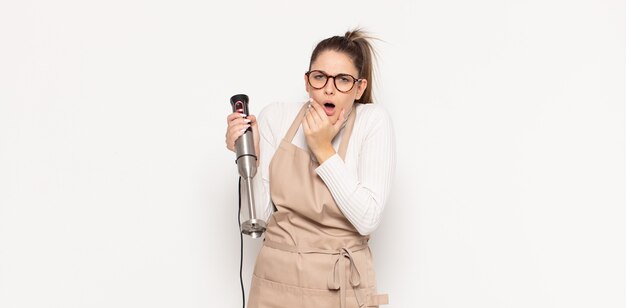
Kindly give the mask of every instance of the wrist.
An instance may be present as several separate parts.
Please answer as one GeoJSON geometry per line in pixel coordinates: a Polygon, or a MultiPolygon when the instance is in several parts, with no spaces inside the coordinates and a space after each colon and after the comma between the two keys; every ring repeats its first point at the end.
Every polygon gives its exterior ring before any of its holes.
{"type": "Polygon", "coordinates": [[[320,165],[329,158],[335,154],[336,154],[336,152],[330,143],[329,145],[320,149],[316,151],[315,152],[314,154],[317,160],[320,165]]]}

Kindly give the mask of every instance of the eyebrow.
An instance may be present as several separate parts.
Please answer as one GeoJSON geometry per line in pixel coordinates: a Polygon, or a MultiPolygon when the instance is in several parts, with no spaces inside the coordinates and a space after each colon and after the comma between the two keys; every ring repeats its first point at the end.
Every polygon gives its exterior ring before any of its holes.
{"type": "Polygon", "coordinates": [[[331,77],[335,76],[346,75],[350,76],[356,79],[359,79],[353,75],[349,73],[339,73],[334,75],[330,74],[323,70],[317,69],[311,69],[311,71],[318,71],[323,73],[331,77]]]}

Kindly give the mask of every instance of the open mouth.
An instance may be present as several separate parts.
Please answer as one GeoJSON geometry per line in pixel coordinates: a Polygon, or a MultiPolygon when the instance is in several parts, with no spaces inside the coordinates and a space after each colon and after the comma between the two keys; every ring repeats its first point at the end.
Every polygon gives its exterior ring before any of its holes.
{"type": "Polygon", "coordinates": [[[335,109],[335,104],[334,104],[330,102],[326,102],[325,104],[324,102],[324,110],[325,110],[327,115],[329,116],[333,114],[335,109]]]}

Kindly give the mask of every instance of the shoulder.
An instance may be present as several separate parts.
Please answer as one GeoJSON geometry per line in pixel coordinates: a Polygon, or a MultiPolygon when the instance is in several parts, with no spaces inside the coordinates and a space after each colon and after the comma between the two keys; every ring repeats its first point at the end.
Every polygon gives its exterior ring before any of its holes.
{"type": "Polygon", "coordinates": [[[263,107],[259,115],[259,120],[270,121],[279,121],[283,119],[287,119],[292,120],[297,114],[304,104],[304,102],[298,103],[273,102],[263,107]]]}
{"type": "Polygon", "coordinates": [[[278,102],[274,102],[269,104],[262,108],[261,112],[259,114],[259,118],[266,117],[272,118],[277,117],[283,117],[292,114],[296,114],[300,109],[304,103],[294,103],[278,102]]]}
{"type": "Polygon", "coordinates": [[[268,129],[276,133],[280,133],[284,128],[289,126],[305,102],[297,103],[274,102],[264,106],[258,116],[258,120],[261,128],[266,130],[268,129]]]}
{"type": "Polygon", "coordinates": [[[392,124],[391,118],[388,111],[383,105],[379,104],[372,103],[370,104],[358,104],[356,108],[357,116],[357,121],[361,123],[361,127],[362,126],[373,128],[375,127],[378,128],[385,127],[391,130],[392,124]]]}
{"type": "Polygon", "coordinates": [[[378,103],[370,103],[368,104],[356,104],[357,106],[357,112],[370,114],[381,117],[388,117],[388,112],[387,110],[382,104],[378,103]]]}

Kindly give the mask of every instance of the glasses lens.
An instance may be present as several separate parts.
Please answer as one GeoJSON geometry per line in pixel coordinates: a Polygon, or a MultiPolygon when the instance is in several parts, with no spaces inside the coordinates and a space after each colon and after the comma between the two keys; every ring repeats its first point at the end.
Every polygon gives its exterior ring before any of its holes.
{"type": "Polygon", "coordinates": [[[334,79],[335,84],[338,90],[342,92],[347,92],[351,90],[355,83],[355,79],[351,76],[350,75],[338,74],[334,79]]]}
{"type": "Polygon", "coordinates": [[[309,74],[308,78],[310,85],[314,88],[319,89],[323,88],[326,84],[327,80],[328,79],[326,75],[319,71],[311,71],[309,74]]]}

